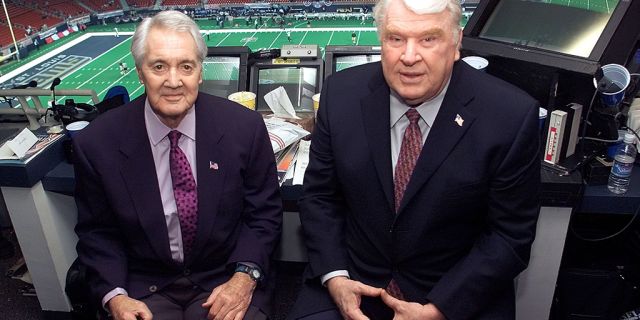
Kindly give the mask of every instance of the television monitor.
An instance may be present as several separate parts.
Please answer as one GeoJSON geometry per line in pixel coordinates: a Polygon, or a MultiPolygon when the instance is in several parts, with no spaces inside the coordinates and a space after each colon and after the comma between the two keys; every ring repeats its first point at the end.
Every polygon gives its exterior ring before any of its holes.
{"type": "Polygon", "coordinates": [[[332,46],[330,45],[325,47],[325,78],[326,78],[333,73],[355,66],[371,62],[380,61],[381,57],[381,46],[332,46]]]}
{"type": "Polygon", "coordinates": [[[257,61],[250,67],[250,90],[256,94],[256,110],[262,112],[271,110],[267,104],[264,98],[266,94],[282,86],[286,92],[296,112],[314,112],[313,105],[312,96],[320,92],[322,85],[323,63],[323,59],[287,59],[277,58],[264,61],[257,61]]]}
{"type": "Polygon", "coordinates": [[[200,87],[200,91],[221,97],[226,98],[232,93],[247,90],[248,59],[250,51],[248,47],[240,46],[230,46],[228,47],[209,47],[207,56],[203,62],[203,81],[200,87]]]}
{"type": "Polygon", "coordinates": [[[534,0],[482,0],[476,9],[464,29],[463,49],[477,52],[483,55],[493,55],[525,61],[573,72],[593,75],[600,65],[611,63],[626,64],[637,46],[640,23],[640,1],[617,0],[582,1],[534,0]]]}
{"type": "Polygon", "coordinates": [[[640,17],[640,1],[619,0],[590,2],[547,0],[482,0],[470,18],[463,31],[462,54],[483,56],[489,60],[488,72],[521,88],[539,100],[542,106],[552,109],[573,102],[588,105],[595,90],[592,80],[594,75],[601,65],[612,63],[626,65],[630,63],[639,43],[640,17]]]}

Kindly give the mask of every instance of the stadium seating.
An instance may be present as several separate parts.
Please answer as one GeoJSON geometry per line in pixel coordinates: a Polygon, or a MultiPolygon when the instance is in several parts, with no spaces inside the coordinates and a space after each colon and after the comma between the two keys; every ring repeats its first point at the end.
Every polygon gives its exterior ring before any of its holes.
{"type": "Polygon", "coordinates": [[[144,8],[151,7],[155,4],[155,0],[127,0],[128,5],[135,8],[144,8]]]}
{"type": "Polygon", "coordinates": [[[121,9],[120,0],[79,0],[81,3],[89,7],[93,10],[99,12],[104,12],[111,11],[121,9]]]}
{"type": "Polygon", "coordinates": [[[44,10],[58,15],[64,17],[69,17],[69,16],[73,17],[90,14],[88,10],[74,2],[72,2],[65,0],[51,0],[49,6],[46,8],[41,8],[44,10]]]}
{"type": "Polygon", "coordinates": [[[162,6],[194,6],[199,4],[200,2],[200,0],[165,0],[162,2],[162,6]]]}
{"type": "Polygon", "coordinates": [[[40,29],[44,25],[51,27],[57,25],[63,20],[50,14],[39,10],[24,7],[5,1],[7,9],[11,18],[11,22],[14,26],[14,30],[17,38],[24,38],[24,31],[17,32],[15,27],[25,30],[29,25],[36,29],[40,29]]]}
{"type": "MultiPolygon", "coordinates": [[[[8,26],[4,24],[3,24],[1,25],[0,26],[0,46],[4,47],[5,46],[13,43],[12,36],[11,38],[10,30],[8,26]]],[[[19,30],[15,32],[21,32],[20,28],[19,30]]],[[[22,37],[17,37],[20,38],[22,37]]]]}
{"type": "Polygon", "coordinates": [[[255,1],[250,0],[209,0],[208,3],[209,4],[232,4],[251,3],[255,1]]]}

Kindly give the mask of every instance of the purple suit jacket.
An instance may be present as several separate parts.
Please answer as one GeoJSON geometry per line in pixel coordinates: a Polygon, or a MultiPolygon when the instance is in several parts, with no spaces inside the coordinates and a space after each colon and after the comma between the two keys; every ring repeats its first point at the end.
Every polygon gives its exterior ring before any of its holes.
{"type": "MultiPolygon", "coordinates": [[[[237,261],[255,262],[268,275],[270,256],[281,232],[282,205],[277,182],[275,160],[266,129],[260,115],[228,100],[200,93],[195,104],[196,118],[196,153],[198,205],[198,227],[192,255],[182,264],[172,261],[167,231],[152,154],[144,122],[144,95],[128,104],[103,114],[74,138],[76,189],[76,201],[78,209],[78,223],[75,230],[79,237],[77,251],[81,262],[87,266],[89,283],[97,302],[114,287],[124,287],[133,298],[141,298],[159,290],[184,275],[206,290],[211,290],[229,279],[237,261]],[[218,163],[217,169],[212,168],[211,163],[218,163]]],[[[252,304],[264,309],[267,305],[268,294],[267,286],[261,286],[255,291],[252,304]]]]}

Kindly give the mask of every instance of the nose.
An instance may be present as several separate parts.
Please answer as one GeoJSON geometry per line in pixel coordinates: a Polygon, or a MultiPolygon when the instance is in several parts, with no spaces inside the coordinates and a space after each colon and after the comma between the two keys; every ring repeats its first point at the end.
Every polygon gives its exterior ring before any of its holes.
{"type": "Polygon", "coordinates": [[[403,53],[400,58],[402,62],[406,65],[412,65],[416,63],[422,59],[417,49],[418,44],[417,44],[415,40],[411,39],[406,42],[404,53],[403,53]]]}
{"type": "Polygon", "coordinates": [[[167,74],[167,77],[165,81],[165,84],[167,87],[174,88],[181,86],[181,81],[179,73],[176,68],[171,68],[167,74]]]}

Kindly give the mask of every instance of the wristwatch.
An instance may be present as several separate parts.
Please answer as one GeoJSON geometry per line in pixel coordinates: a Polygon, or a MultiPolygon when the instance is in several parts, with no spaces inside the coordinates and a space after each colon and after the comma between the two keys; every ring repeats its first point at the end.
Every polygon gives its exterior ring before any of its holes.
{"type": "Polygon", "coordinates": [[[259,282],[263,277],[262,273],[258,267],[254,267],[239,263],[236,267],[235,272],[240,272],[248,274],[253,281],[259,282]]]}

